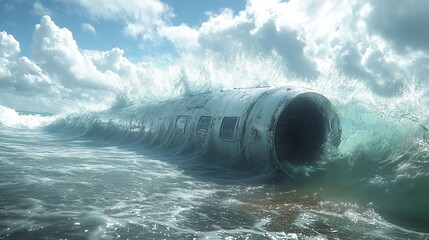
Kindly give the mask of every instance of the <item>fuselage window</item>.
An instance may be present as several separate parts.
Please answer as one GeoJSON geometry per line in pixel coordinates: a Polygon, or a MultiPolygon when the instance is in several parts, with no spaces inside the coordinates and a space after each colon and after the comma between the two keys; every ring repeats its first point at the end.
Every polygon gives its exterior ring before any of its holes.
{"type": "Polygon", "coordinates": [[[181,134],[185,133],[185,131],[187,123],[188,117],[186,116],[178,116],[176,120],[175,129],[177,133],[183,133],[181,134]]]}
{"type": "Polygon", "coordinates": [[[210,116],[201,116],[198,123],[197,128],[197,133],[200,135],[208,135],[212,120],[212,117],[210,116]]]}
{"type": "Polygon", "coordinates": [[[220,134],[220,138],[221,138],[225,140],[234,140],[236,127],[238,121],[238,117],[224,117],[221,125],[220,134]]]}

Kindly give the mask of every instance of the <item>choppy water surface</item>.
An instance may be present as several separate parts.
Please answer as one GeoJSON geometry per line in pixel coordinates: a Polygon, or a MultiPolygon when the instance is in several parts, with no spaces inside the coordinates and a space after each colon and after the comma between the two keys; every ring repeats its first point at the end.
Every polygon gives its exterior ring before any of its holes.
{"type": "Polygon", "coordinates": [[[0,238],[11,239],[188,239],[196,238],[225,239],[427,239],[429,230],[429,143],[427,129],[424,123],[408,116],[397,118],[367,111],[359,107],[336,102],[343,123],[343,140],[337,152],[325,157],[322,164],[307,177],[295,183],[280,177],[267,179],[254,173],[228,169],[218,164],[214,164],[191,154],[183,155],[168,150],[145,146],[136,136],[124,130],[118,122],[108,126],[100,124],[99,114],[93,113],[54,117],[19,114],[10,109],[7,115],[3,109],[0,133],[0,238]],[[14,121],[5,121],[13,115],[14,121]],[[29,126],[29,122],[40,123],[29,126]]]}

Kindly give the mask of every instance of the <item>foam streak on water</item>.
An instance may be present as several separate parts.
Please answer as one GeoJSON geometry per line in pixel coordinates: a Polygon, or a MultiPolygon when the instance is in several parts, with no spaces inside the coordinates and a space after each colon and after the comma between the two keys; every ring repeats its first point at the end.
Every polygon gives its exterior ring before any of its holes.
{"type": "Polygon", "coordinates": [[[248,53],[238,53],[220,58],[207,56],[203,59],[186,54],[169,66],[147,66],[138,79],[123,79],[126,86],[117,93],[116,100],[109,109],[109,99],[102,103],[91,101],[68,106],[68,113],[59,115],[28,113],[0,106],[0,238],[13,239],[190,239],[194,238],[225,239],[426,239],[429,232],[429,110],[429,95],[427,83],[406,78],[400,92],[385,97],[371,91],[369,80],[356,79],[334,73],[311,80],[292,78],[281,62],[248,53]],[[343,129],[342,141],[337,151],[326,153],[322,163],[299,182],[291,182],[286,179],[267,179],[252,172],[244,172],[205,160],[196,154],[177,154],[177,152],[143,144],[144,133],[133,130],[133,119],[119,115],[133,106],[139,107],[149,102],[186,95],[235,88],[265,86],[263,85],[301,87],[317,91],[327,97],[337,109],[343,129]]]}
{"type": "Polygon", "coordinates": [[[105,113],[72,114],[66,117],[48,117],[20,114],[10,109],[3,115],[0,130],[0,238],[13,239],[188,239],[196,238],[227,239],[426,239],[429,231],[428,157],[429,143],[425,119],[414,116],[407,105],[394,105],[388,102],[369,98],[357,101],[357,97],[334,95],[317,82],[311,84],[322,86],[318,89],[330,97],[337,108],[343,125],[343,140],[337,152],[326,155],[322,165],[301,182],[289,182],[285,179],[267,179],[213,165],[193,155],[179,155],[167,150],[146,146],[138,140],[141,135],[126,130],[129,125],[126,119],[105,121],[118,110],[118,105],[105,113]],[[25,124],[25,118],[37,119],[41,123],[36,126],[25,124]],[[6,116],[18,119],[20,124],[8,124],[6,116]],[[403,116],[393,113],[402,112],[403,116]]]}

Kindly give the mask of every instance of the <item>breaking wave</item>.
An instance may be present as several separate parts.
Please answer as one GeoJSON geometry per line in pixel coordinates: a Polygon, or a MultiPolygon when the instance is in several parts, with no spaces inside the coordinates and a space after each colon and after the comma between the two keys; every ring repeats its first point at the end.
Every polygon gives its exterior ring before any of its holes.
{"type": "MultiPolygon", "coordinates": [[[[148,135],[139,128],[139,108],[146,104],[186,95],[210,92],[237,87],[253,87],[266,85],[277,86],[290,85],[314,90],[324,95],[332,102],[340,117],[343,132],[341,143],[337,151],[324,155],[321,163],[299,182],[288,182],[285,178],[276,183],[291,192],[298,188],[301,196],[316,196],[321,199],[312,210],[300,215],[294,224],[305,229],[313,222],[312,218],[330,219],[335,222],[342,215],[376,221],[384,219],[393,224],[420,232],[429,232],[429,195],[427,191],[429,180],[429,116],[429,97],[428,88],[424,83],[407,80],[400,92],[392,96],[380,96],[370,90],[364,80],[334,74],[323,76],[313,80],[304,80],[282,75],[279,66],[272,62],[256,60],[257,65],[236,57],[217,64],[208,59],[201,64],[187,60],[183,63],[176,63],[175,70],[166,71],[166,81],[163,86],[169,85],[166,92],[164,87],[141,84],[120,93],[109,109],[71,112],[56,116],[30,113],[21,113],[15,110],[0,106],[0,126],[4,128],[36,128],[63,139],[75,141],[92,142],[95,148],[114,146],[123,148],[139,154],[143,153],[172,164],[191,176],[223,184],[244,184],[248,181],[259,182],[265,179],[265,183],[272,184],[273,176],[253,175],[262,173],[230,170],[228,164],[218,164],[202,159],[202,154],[185,152],[180,149],[165,149],[162,142],[153,143],[148,135]],[[359,210],[361,206],[373,209],[375,213],[365,210],[359,210]],[[342,211],[334,209],[340,204],[341,209],[350,209],[342,211]],[[169,74],[183,68],[180,74],[169,74]],[[237,70],[238,66],[250,71],[237,70]]],[[[301,206],[298,198],[295,206],[301,206]]],[[[368,225],[362,225],[360,230],[365,229],[368,225]]],[[[337,222],[339,228],[346,227],[337,222]]],[[[161,70],[154,73],[163,75],[161,70]]],[[[296,235],[288,235],[292,240],[296,235]]],[[[356,223],[362,220],[351,220],[356,223]]]]}

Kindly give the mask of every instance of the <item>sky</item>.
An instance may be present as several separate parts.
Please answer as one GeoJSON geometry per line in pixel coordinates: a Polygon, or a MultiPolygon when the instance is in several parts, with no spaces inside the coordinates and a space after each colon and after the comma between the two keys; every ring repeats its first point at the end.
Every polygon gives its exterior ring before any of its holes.
{"type": "Polygon", "coordinates": [[[135,103],[178,96],[189,93],[209,91],[215,89],[264,85],[283,85],[289,80],[308,82],[331,78],[350,79],[360,82],[372,93],[386,98],[400,96],[405,89],[426,84],[429,71],[429,2],[425,0],[403,0],[392,2],[388,0],[352,0],[346,1],[324,0],[220,0],[216,1],[102,0],[0,0],[0,105],[17,110],[56,113],[68,108],[120,104],[121,100],[135,103]]]}

